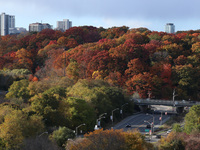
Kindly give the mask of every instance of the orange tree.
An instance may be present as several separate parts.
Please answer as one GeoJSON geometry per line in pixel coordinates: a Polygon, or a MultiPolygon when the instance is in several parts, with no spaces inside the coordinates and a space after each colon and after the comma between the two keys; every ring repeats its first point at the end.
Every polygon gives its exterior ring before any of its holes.
{"type": "Polygon", "coordinates": [[[66,149],[75,150],[79,149],[84,150],[108,150],[142,150],[151,149],[153,148],[151,144],[146,143],[143,137],[138,131],[130,132],[124,132],[121,130],[106,130],[100,129],[89,133],[83,136],[86,137],[81,140],[77,139],[73,142],[74,143],[69,142],[70,144],[67,143],[66,149]]]}

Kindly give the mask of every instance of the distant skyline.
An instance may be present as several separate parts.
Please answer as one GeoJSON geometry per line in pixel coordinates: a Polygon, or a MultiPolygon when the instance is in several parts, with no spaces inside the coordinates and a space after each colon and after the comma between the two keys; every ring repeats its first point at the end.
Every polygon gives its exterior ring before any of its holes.
{"type": "Polygon", "coordinates": [[[69,19],[72,23],[73,26],[82,26],[86,25],[89,26],[102,27],[107,28],[115,26],[119,27],[124,25],[130,28],[134,28],[143,27],[147,28],[153,31],[164,31],[166,23],[174,23],[176,31],[187,30],[195,30],[200,29],[200,11],[199,7],[200,5],[200,1],[196,0],[166,0],[122,0],[65,0],[33,0],[29,1],[25,0],[7,0],[5,1],[1,0],[0,3],[0,13],[6,12],[4,13],[15,16],[16,23],[16,27],[23,27],[28,29],[29,24],[37,22],[49,23],[51,25],[56,29],[56,22],[65,19],[69,19]]]}

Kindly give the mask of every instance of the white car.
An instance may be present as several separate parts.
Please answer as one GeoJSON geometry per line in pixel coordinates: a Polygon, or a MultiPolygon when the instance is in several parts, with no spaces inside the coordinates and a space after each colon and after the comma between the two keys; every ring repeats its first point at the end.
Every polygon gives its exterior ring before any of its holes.
{"type": "Polygon", "coordinates": [[[173,130],[168,130],[167,133],[168,134],[173,130]]]}

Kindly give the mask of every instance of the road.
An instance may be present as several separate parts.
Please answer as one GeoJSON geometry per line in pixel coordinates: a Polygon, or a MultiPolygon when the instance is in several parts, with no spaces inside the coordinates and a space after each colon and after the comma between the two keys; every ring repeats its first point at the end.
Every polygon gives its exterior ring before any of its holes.
{"type": "MultiPolygon", "coordinates": [[[[172,114],[174,114],[174,111],[172,107],[170,106],[164,106],[154,105],[156,106],[151,106],[151,109],[154,110],[153,113],[147,114],[141,112],[128,117],[123,120],[115,125],[113,128],[116,129],[122,129],[125,131],[136,129],[138,129],[139,130],[141,134],[146,134],[150,132],[145,132],[145,130],[148,124],[153,122],[153,115],[154,117],[154,132],[157,129],[168,120],[169,120],[172,114]],[[162,111],[162,122],[160,121],[161,113],[162,111]],[[130,127],[126,127],[127,123],[128,124],[132,125],[130,127]],[[146,121],[150,122],[148,123],[143,121],[147,120],[146,121]],[[166,116],[165,113],[165,112],[167,112],[166,116]]],[[[146,136],[145,139],[150,142],[156,142],[161,138],[157,138],[157,135],[152,134],[154,135],[150,136],[146,136]],[[148,140],[151,139],[150,141],[148,140]]],[[[159,135],[163,136],[167,136],[167,131],[159,135]]],[[[149,130],[151,129],[150,127],[149,130]]]]}
{"type": "Polygon", "coordinates": [[[157,112],[156,114],[150,114],[148,115],[144,113],[141,113],[130,116],[126,118],[117,124],[112,128],[117,129],[124,129],[122,130],[126,131],[134,129],[138,129],[141,133],[145,133],[145,129],[147,129],[146,127],[148,124],[153,122],[153,115],[154,117],[154,131],[159,128],[160,125],[167,121],[170,117],[170,115],[164,115],[166,114],[162,113],[162,122],[159,120],[161,116],[161,113],[157,112]],[[130,127],[126,127],[127,124],[129,124],[132,126],[130,127]],[[145,120],[149,122],[149,123],[143,121],[145,121],[145,120]]]}

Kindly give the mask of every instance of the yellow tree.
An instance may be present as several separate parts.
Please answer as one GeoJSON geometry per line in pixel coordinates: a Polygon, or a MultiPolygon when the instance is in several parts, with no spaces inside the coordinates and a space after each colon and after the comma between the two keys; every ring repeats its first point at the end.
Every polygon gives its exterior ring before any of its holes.
{"type": "Polygon", "coordinates": [[[28,115],[20,110],[13,110],[13,111],[5,115],[4,120],[5,121],[1,124],[0,125],[0,139],[4,142],[7,149],[17,149],[21,145],[23,141],[26,137],[30,137],[37,134],[43,130],[44,126],[42,120],[42,118],[38,116],[34,116],[28,117],[28,115]]]}
{"type": "Polygon", "coordinates": [[[162,137],[160,141],[158,142],[158,146],[159,150],[175,150],[173,149],[179,150],[183,150],[185,149],[185,145],[184,136],[176,133],[175,132],[171,132],[167,137],[162,137]]]}
{"type": "Polygon", "coordinates": [[[146,149],[151,150],[151,149],[153,150],[153,145],[149,143],[147,143],[144,139],[144,137],[139,131],[135,130],[136,131],[123,132],[123,135],[125,139],[125,149],[128,150],[148,150],[146,149]]]}
{"type": "Polygon", "coordinates": [[[33,68],[33,63],[32,58],[31,60],[32,54],[30,52],[23,48],[19,50],[16,52],[16,58],[18,58],[16,65],[18,65],[15,67],[24,68],[31,70],[32,66],[33,68]]]}
{"type": "Polygon", "coordinates": [[[67,75],[68,77],[76,81],[79,79],[79,73],[80,69],[79,68],[79,64],[75,61],[71,61],[69,65],[68,65],[66,69],[67,75]]]}

